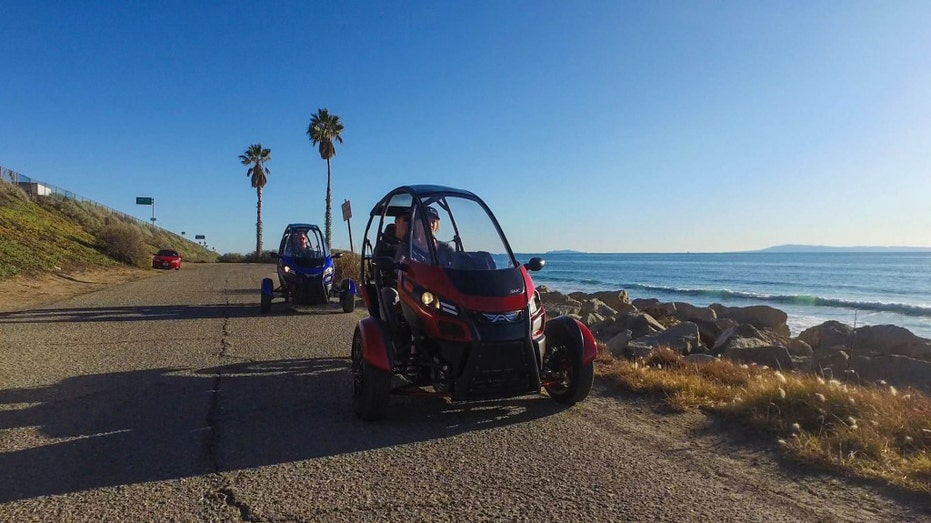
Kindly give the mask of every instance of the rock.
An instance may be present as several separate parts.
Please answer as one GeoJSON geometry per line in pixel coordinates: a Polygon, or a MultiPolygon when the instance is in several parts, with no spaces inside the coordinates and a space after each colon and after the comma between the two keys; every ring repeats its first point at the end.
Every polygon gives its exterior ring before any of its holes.
{"type": "Polygon", "coordinates": [[[578,292],[570,293],[569,297],[578,301],[583,301],[589,299],[597,299],[604,303],[608,306],[617,311],[625,309],[625,306],[631,303],[629,296],[626,290],[620,290],[616,291],[601,291],[589,294],[578,292]]]}
{"type": "Polygon", "coordinates": [[[665,330],[665,327],[654,319],[651,315],[642,312],[638,312],[624,315],[616,319],[619,330],[631,330],[634,339],[647,335],[665,330]]]}
{"type": "Polygon", "coordinates": [[[860,380],[876,382],[882,380],[890,384],[898,386],[911,386],[926,392],[931,391],[931,361],[922,360],[894,354],[869,356],[853,355],[849,361],[849,368],[857,373],[860,380]]]}
{"type": "Polygon", "coordinates": [[[666,347],[680,354],[685,355],[691,353],[693,349],[701,346],[697,325],[690,322],[682,322],[663,331],[636,338],[627,344],[626,353],[629,357],[639,357],[644,356],[661,347],[666,347]]]}
{"type": "Polygon", "coordinates": [[[703,344],[709,347],[713,347],[715,342],[722,333],[729,328],[736,327],[737,323],[733,320],[721,318],[710,321],[703,321],[701,320],[693,322],[698,325],[701,338],[703,344]]]}
{"type": "Polygon", "coordinates": [[[714,310],[709,307],[699,307],[683,302],[674,302],[675,311],[675,315],[680,321],[703,322],[712,322],[717,319],[717,315],[714,310]]]}
{"type": "Polygon", "coordinates": [[[786,347],[772,346],[757,346],[759,347],[741,348],[735,348],[729,349],[724,353],[724,357],[733,361],[745,363],[755,363],[759,365],[764,365],[777,370],[791,370],[795,367],[793,361],[786,347]]]}
{"type": "Polygon", "coordinates": [[[813,357],[814,352],[811,346],[805,342],[797,338],[790,339],[787,347],[789,351],[790,355],[801,357],[813,357]]]}
{"type": "Polygon", "coordinates": [[[676,311],[675,305],[672,303],[665,303],[655,299],[635,299],[630,303],[639,310],[645,312],[658,319],[668,316],[674,316],[676,311]]]}
{"type": "Polygon", "coordinates": [[[789,354],[792,361],[792,369],[797,371],[812,372],[812,357],[797,356],[789,354]]]}
{"type": "Polygon", "coordinates": [[[730,318],[742,324],[748,324],[752,325],[758,329],[763,329],[771,331],[784,338],[789,338],[790,332],[787,323],[787,314],[779,309],[763,305],[759,305],[744,307],[727,307],[717,303],[711,305],[710,308],[715,311],[718,317],[730,318]]]}
{"type": "Polygon", "coordinates": [[[833,345],[835,346],[821,348],[813,353],[812,362],[812,370],[819,375],[829,379],[843,379],[844,373],[848,368],[849,362],[849,356],[847,349],[844,345],[833,345]]]}
{"type": "Polygon", "coordinates": [[[630,330],[625,330],[619,333],[617,333],[605,343],[611,355],[617,358],[621,358],[625,356],[625,351],[632,338],[632,334],[630,330]]]}
{"type": "Polygon", "coordinates": [[[596,298],[585,300],[580,302],[581,304],[579,313],[583,316],[588,313],[595,313],[605,317],[611,316],[612,317],[617,315],[617,311],[606,304],[606,303],[596,298]]]}
{"type": "Polygon", "coordinates": [[[806,329],[799,334],[798,339],[806,343],[816,351],[822,347],[828,347],[838,345],[843,345],[848,346],[853,332],[853,328],[837,321],[832,320],[819,325],[806,329]]]}
{"type": "Polygon", "coordinates": [[[867,352],[877,354],[894,354],[931,362],[931,340],[916,336],[910,331],[904,328],[892,325],[863,326],[856,329],[849,345],[853,353],[867,352]]]}
{"type": "Polygon", "coordinates": [[[548,315],[552,317],[563,315],[578,315],[581,307],[581,303],[567,296],[555,291],[551,291],[547,290],[544,292],[545,287],[541,286],[536,289],[540,292],[540,296],[543,302],[548,315]]]}
{"type": "Polygon", "coordinates": [[[599,314],[592,312],[588,312],[590,313],[581,314],[581,320],[586,326],[591,327],[598,324],[604,322],[605,318],[599,314]]]}
{"type": "Polygon", "coordinates": [[[732,349],[752,348],[773,345],[772,340],[768,338],[753,326],[749,324],[739,324],[726,330],[719,335],[711,349],[711,354],[723,354],[732,349]]]}

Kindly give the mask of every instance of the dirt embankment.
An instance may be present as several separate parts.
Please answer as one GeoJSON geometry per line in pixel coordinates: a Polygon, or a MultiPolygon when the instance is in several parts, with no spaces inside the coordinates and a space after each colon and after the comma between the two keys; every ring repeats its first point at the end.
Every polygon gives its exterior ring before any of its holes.
{"type": "Polygon", "coordinates": [[[134,268],[122,267],[120,268],[95,268],[67,273],[51,273],[28,276],[18,276],[0,281],[0,312],[8,312],[24,310],[66,299],[78,295],[96,291],[108,286],[153,276],[157,271],[134,268]]]}

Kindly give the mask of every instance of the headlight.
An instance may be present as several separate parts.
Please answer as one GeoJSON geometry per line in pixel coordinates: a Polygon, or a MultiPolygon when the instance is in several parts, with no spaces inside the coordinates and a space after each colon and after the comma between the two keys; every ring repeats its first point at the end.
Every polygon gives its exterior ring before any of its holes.
{"type": "Polygon", "coordinates": [[[335,268],[332,266],[325,268],[324,273],[326,275],[331,275],[335,272],[335,268]]]}
{"type": "Polygon", "coordinates": [[[529,310],[531,318],[531,329],[532,335],[536,336],[538,333],[542,333],[545,322],[545,316],[541,299],[538,291],[535,291],[529,305],[529,310]]]}
{"type": "Polygon", "coordinates": [[[529,304],[529,312],[532,317],[538,312],[542,305],[542,301],[540,297],[539,292],[535,290],[529,304]]]}
{"type": "Polygon", "coordinates": [[[431,292],[425,291],[421,296],[421,301],[425,306],[434,308],[438,309],[440,305],[439,302],[431,292]]]}
{"type": "Polygon", "coordinates": [[[285,273],[287,273],[291,272],[291,270],[289,266],[285,265],[284,266],[283,268],[285,273]]]}
{"type": "Polygon", "coordinates": [[[421,303],[426,307],[442,311],[453,316],[458,316],[458,312],[456,306],[450,303],[442,301],[441,299],[433,294],[429,291],[424,291],[421,295],[421,303]]]}

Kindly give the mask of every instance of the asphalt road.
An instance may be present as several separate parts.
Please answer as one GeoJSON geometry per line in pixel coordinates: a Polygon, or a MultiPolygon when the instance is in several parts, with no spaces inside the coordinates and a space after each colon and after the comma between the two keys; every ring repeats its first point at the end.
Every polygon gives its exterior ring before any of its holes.
{"type": "Polygon", "coordinates": [[[0,316],[0,521],[880,521],[931,521],[931,501],[792,468],[775,460],[766,445],[751,444],[704,421],[700,414],[666,415],[640,400],[615,396],[602,384],[585,403],[565,410],[542,395],[460,406],[435,398],[392,397],[390,419],[376,423],[361,422],[351,414],[348,357],[353,328],[365,310],[343,315],[337,303],[327,310],[296,312],[276,303],[270,315],[259,314],[259,281],[274,271],[268,265],[186,264],[184,268],[39,308],[0,316]]]}

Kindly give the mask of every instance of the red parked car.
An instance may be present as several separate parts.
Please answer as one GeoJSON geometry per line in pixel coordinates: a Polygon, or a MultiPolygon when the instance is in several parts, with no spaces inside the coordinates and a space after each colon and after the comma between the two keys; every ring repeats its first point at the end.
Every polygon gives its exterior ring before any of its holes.
{"type": "Polygon", "coordinates": [[[172,269],[179,270],[181,265],[181,256],[177,251],[170,249],[161,249],[153,256],[152,267],[154,269],[172,269]]]}

